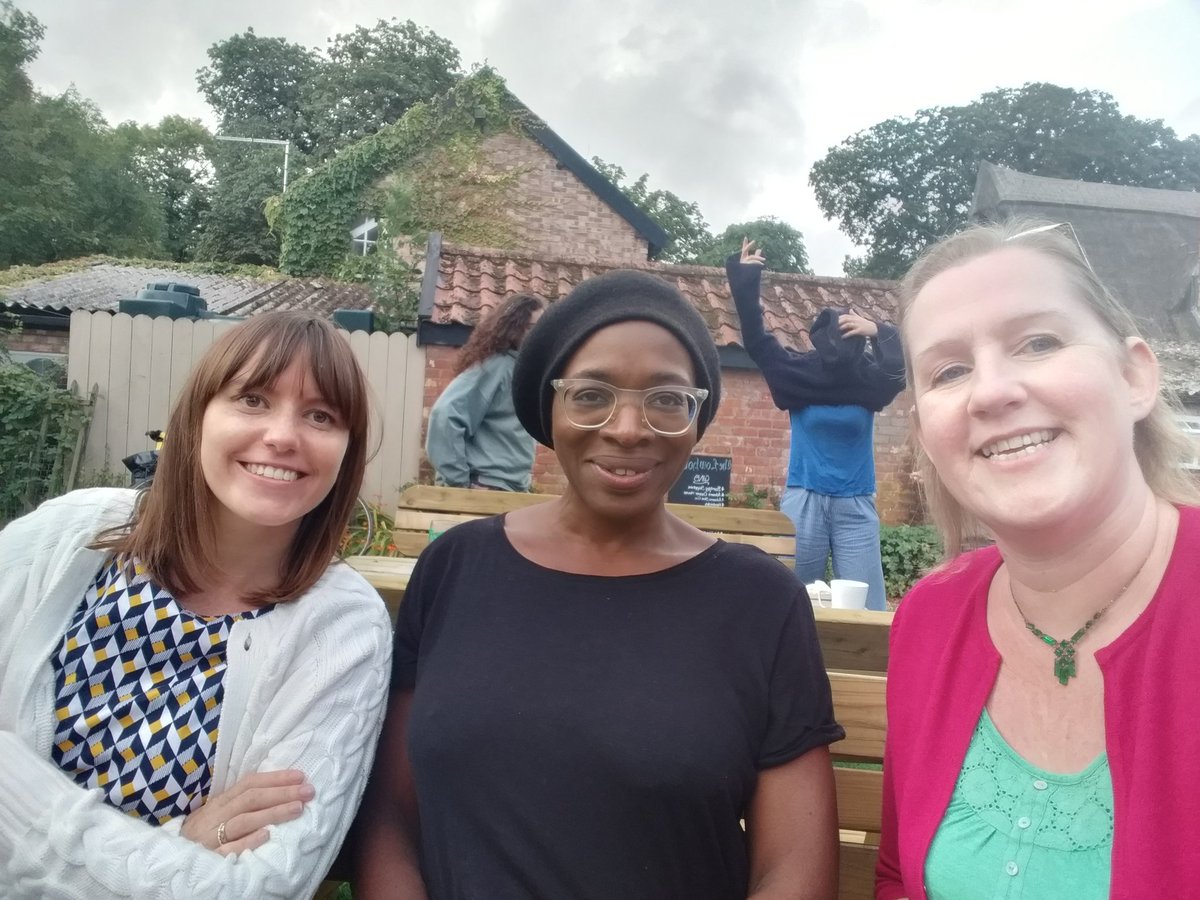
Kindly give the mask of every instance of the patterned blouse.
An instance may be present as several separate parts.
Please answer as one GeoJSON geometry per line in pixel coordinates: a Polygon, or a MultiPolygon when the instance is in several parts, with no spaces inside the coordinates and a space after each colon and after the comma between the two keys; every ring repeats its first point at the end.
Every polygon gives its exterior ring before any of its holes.
{"type": "Polygon", "coordinates": [[[103,567],[84,597],[51,661],[55,672],[56,726],[51,759],[81,786],[102,789],[107,802],[131,815],[159,825],[202,806],[211,782],[226,667],[226,642],[235,621],[260,615],[271,607],[240,614],[204,617],[182,609],[170,593],[150,580],[136,561],[130,573],[120,557],[103,567]]]}
{"type": "Polygon", "coordinates": [[[999,733],[985,708],[977,725],[950,802],[927,856],[925,876],[927,896],[931,899],[1010,898],[1072,898],[1078,900],[1108,897],[1113,833],[1113,793],[1107,754],[1103,752],[1081,772],[1069,774],[1050,773],[1031,764],[1018,754],[999,733]]]}

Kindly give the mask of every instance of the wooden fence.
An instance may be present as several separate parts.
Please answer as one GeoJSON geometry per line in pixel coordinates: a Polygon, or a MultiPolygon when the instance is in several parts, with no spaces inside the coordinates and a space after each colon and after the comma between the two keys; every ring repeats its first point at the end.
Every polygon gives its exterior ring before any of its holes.
{"type": "MultiPolygon", "coordinates": [[[[124,456],[153,447],[146,430],[166,427],[169,410],[195,361],[222,331],[234,323],[211,319],[193,321],[77,311],[71,316],[67,379],[78,382],[84,394],[95,385],[98,390],[82,466],[84,473],[126,474],[121,462],[124,456]]],[[[420,459],[425,356],[414,336],[343,332],[368,379],[373,402],[370,449],[379,448],[367,467],[362,496],[389,513],[396,508],[401,487],[417,478],[420,459]]]]}

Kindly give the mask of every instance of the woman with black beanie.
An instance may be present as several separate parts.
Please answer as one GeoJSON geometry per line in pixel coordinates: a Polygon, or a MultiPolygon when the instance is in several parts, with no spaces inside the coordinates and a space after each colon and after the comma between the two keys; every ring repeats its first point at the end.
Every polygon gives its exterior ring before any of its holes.
{"type": "Polygon", "coordinates": [[[709,330],[694,308],[668,282],[644,272],[616,271],[586,281],[548,310],[523,343],[513,377],[514,406],[527,431],[557,454],[568,484],[561,498],[455,527],[431,544],[417,563],[397,622],[390,708],[375,770],[362,811],[355,896],[359,898],[571,898],[575,900],[731,900],[836,896],[837,840],[833,779],[827,746],[845,734],[836,722],[807,595],[789,572],[756,548],[726,543],[688,525],[667,510],[664,498],[716,412],[720,396],[720,365],[709,330]]]}

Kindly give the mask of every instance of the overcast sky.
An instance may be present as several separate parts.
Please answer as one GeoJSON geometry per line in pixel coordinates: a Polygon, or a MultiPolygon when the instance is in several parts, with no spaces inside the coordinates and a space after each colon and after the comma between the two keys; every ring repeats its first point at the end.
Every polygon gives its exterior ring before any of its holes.
{"type": "Polygon", "coordinates": [[[42,20],[47,32],[31,75],[40,91],[56,94],[72,85],[99,105],[112,125],[128,119],[150,124],[171,113],[214,121],[194,82],[210,45],[247,28],[320,49],[332,35],[388,17],[410,18],[456,43],[466,64],[488,61],[506,78],[512,91],[582,155],[600,157],[698,204],[713,230],[759,215],[773,214],[802,230],[816,274],[840,275],[843,256],[855,248],[820,212],[806,183],[810,167],[830,146],[881,120],[927,107],[968,102],[987,90],[1037,81],[1110,92],[1126,114],[1162,119],[1181,135],[1200,132],[1200,0],[697,0],[424,0],[15,0],[42,20]]]}

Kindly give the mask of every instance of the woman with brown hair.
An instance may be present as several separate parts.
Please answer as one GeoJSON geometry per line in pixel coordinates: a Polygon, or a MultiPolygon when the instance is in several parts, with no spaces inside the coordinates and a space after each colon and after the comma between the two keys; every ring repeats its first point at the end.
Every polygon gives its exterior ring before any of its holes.
{"type": "Polygon", "coordinates": [[[1070,226],[1018,221],[970,228],[930,248],[901,284],[901,320],[923,487],[950,554],[956,554],[965,535],[991,534],[996,544],[958,557],[921,581],[901,604],[891,632],[882,832],[876,891],[877,898],[1193,897],[1200,856],[1193,842],[1177,839],[1200,826],[1200,743],[1195,692],[1200,670],[1193,647],[1200,638],[1200,512],[1195,482],[1181,468],[1184,440],[1159,389],[1158,363],[1132,317],[1097,279],[1070,226]]]}
{"type": "Polygon", "coordinates": [[[383,711],[390,646],[387,610],[366,581],[334,557],[363,478],[369,407],[365,382],[348,345],[328,322],[303,312],[258,315],[226,332],[199,360],[173,409],[155,480],[146,492],[91,488],[53,499],[0,532],[0,867],[5,897],[292,898],[310,895],[322,878],[347,829],[365,780],[383,711]]]}
{"type": "Polygon", "coordinates": [[[452,486],[528,492],[535,453],[535,443],[519,422],[513,406],[511,386],[514,363],[521,343],[544,309],[543,300],[527,293],[509,296],[478,323],[457,359],[456,375],[430,411],[425,450],[435,470],[438,483],[452,486]]]}

